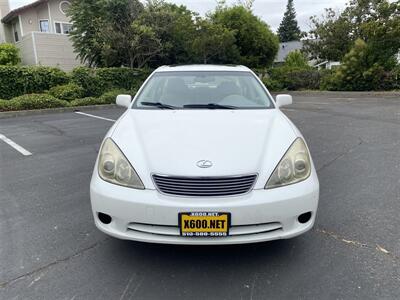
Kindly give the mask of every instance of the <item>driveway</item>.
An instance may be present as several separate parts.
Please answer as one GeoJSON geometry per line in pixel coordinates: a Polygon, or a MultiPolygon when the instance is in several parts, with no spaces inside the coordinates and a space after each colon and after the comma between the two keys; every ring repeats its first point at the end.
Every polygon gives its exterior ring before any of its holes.
{"type": "Polygon", "coordinates": [[[308,233],[295,239],[240,246],[202,247],[155,245],[116,240],[99,232],[93,224],[89,199],[89,181],[99,146],[106,132],[123,111],[118,108],[107,108],[80,113],[70,112],[25,116],[0,120],[0,299],[268,299],[399,299],[400,292],[400,94],[350,93],[295,93],[293,105],[284,110],[304,134],[312,153],[319,175],[321,189],[319,210],[315,228],[308,233]]]}

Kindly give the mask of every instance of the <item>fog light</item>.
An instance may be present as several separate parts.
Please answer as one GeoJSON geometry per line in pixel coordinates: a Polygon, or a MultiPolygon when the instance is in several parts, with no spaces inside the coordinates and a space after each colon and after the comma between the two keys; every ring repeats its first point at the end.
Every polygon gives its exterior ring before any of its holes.
{"type": "Polygon", "coordinates": [[[312,212],[309,212],[302,214],[298,217],[298,221],[302,224],[304,224],[308,222],[311,218],[312,214],[312,212]]]}
{"type": "Polygon", "coordinates": [[[98,213],[98,217],[100,221],[104,224],[110,224],[112,220],[111,216],[108,215],[103,213],[98,213]]]}

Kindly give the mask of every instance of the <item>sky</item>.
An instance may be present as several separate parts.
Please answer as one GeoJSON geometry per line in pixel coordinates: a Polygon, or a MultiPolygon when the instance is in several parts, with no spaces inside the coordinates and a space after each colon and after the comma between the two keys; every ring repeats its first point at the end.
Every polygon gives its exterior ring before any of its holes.
{"type": "MultiPolygon", "coordinates": [[[[297,19],[302,30],[307,32],[310,28],[309,23],[310,16],[323,14],[325,8],[331,7],[337,10],[343,9],[348,0],[294,0],[297,15],[297,19]]],[[[253,8],[253,13],[257,15],[269,24],[274,31],[276,31],[281,21],[286,8],[287,0],[255,0],[253,8]]],[[[167,0],[170,2],[186,5],[190,9],[203,15],[208,11],[213,10],[216,4],[216,0],[167,0]]],[[[32,2],[35,0],[9,0],[11,8],[13,9],[32,2]]],[[[227,3],[234,3],[238,0],[227,0],[227,3]]]]}

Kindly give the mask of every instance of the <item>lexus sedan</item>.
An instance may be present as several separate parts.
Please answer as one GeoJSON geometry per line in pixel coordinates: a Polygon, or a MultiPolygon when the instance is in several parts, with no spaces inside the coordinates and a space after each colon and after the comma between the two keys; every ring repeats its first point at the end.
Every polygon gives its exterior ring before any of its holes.
{"type": "Polygon", "coordinates": [[[250,243],[295,237],[311,229],[315,220],[319,197],[319,182],[307,144],[296,126],[281,112],[280,107],[291,104],[293,98],[289,95],[279,95],[274,99],[258,77],[249,69],[243,66],[188,65],[184,66],[162,66],[152,73],[132,100],[131,95],[119,95],[116,100],[117,104],[126,108],[125,112],[110,129],[102,143],[91,180],[90,193],[92,208],[96,226],[103,232],[116,238],[155,243],[182,244],[233,244],[250,243]]]}

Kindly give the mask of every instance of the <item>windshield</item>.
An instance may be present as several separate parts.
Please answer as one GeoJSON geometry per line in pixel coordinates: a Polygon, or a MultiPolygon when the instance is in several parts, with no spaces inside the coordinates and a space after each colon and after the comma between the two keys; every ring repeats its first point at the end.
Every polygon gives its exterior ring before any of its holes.
{"type": "Polygon", "coordinates": [[[163,72],[155,73],[147,83],[135,101],[133,108],[148,109],[264,109],[273,108],[273,104],[268,95],[260,83],[252,73],[248,72],[238,72],[206,71],[188,72],[178,71],[176,72],[163,72]]]}

